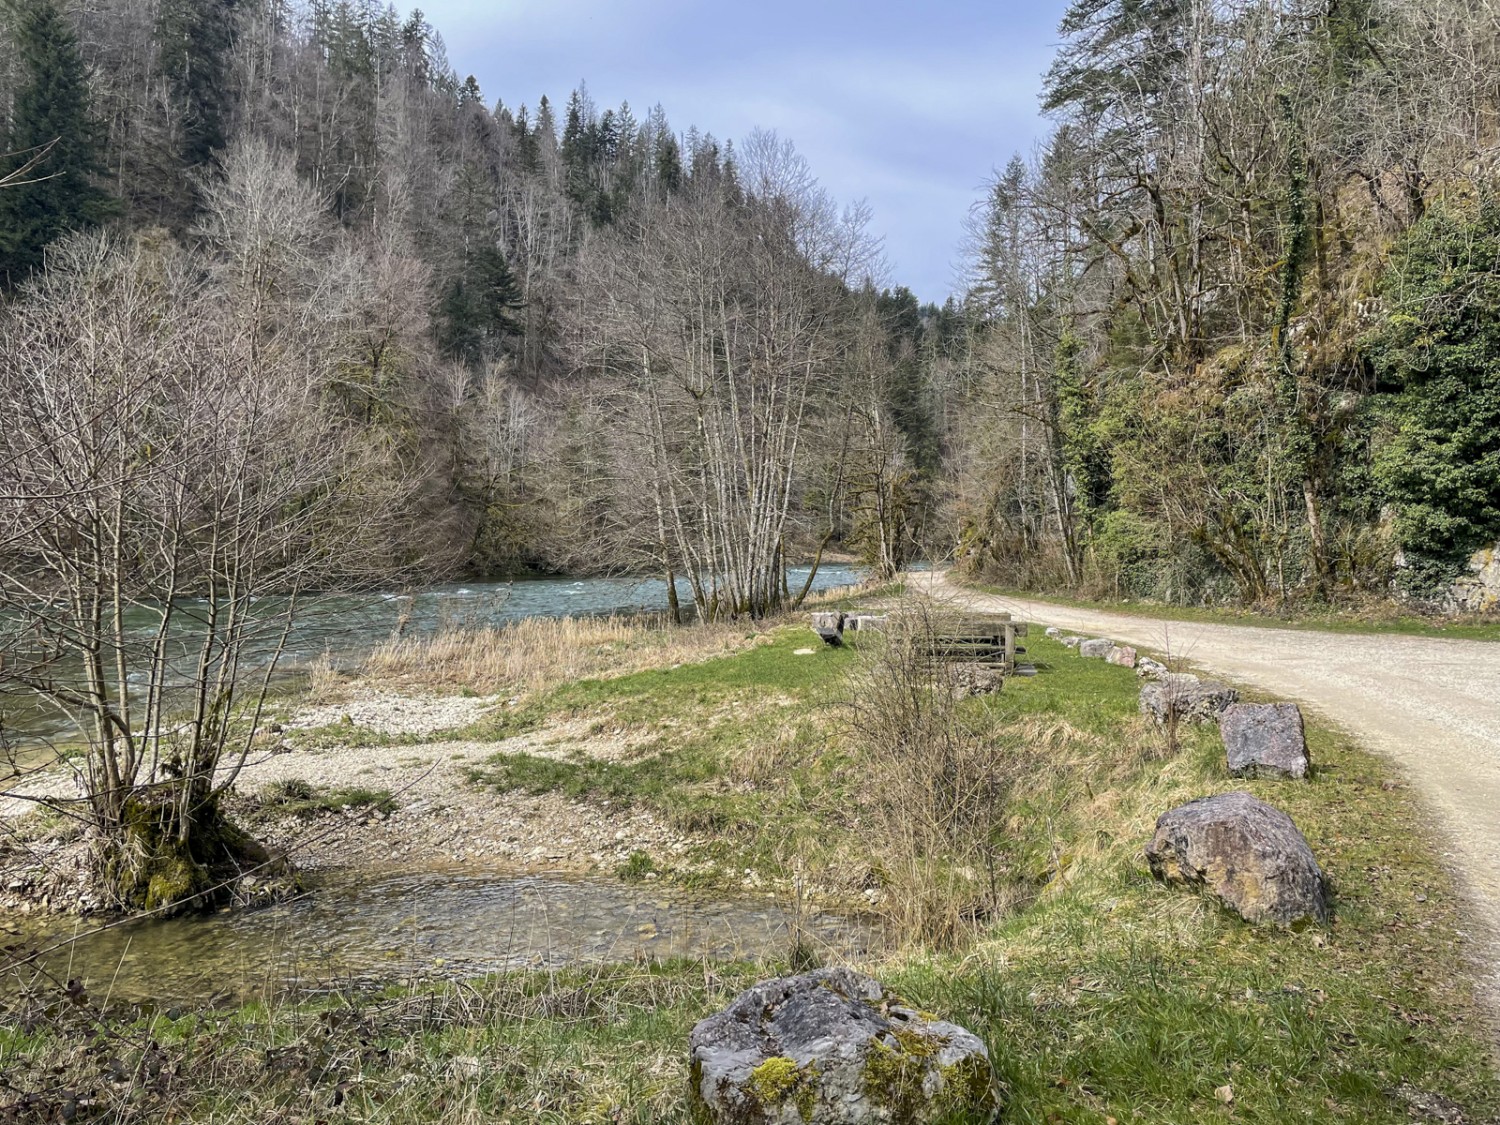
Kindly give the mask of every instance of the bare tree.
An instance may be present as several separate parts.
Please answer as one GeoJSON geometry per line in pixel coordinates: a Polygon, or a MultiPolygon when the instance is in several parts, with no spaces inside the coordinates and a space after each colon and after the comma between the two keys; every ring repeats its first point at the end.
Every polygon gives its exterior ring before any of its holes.
{"type": "Polygon", "coordinates": [[[0,401],[10,422],[0,434],[0,524],[12,529],[0,556],[0,608],[8,657],[0,675],[6,693],[27,692],[68,721],[86,742],[86,755],[64,760],[78,779],[81,801],[53,802],[94,829],[100,896],[121,906],[162,907],[191,900],[263,855],[223,820],[219,801],[251,751],[270,681],[309,593],[358,571],[392,511],[393,492],[371,496],[362,449],[325,405],[320,372],[287,352],[267,352],[250,326],[232,314],[194,255],[105,237],[75,237],[56,250],[47,273],[14,307],[0,346],[0,401]]]}

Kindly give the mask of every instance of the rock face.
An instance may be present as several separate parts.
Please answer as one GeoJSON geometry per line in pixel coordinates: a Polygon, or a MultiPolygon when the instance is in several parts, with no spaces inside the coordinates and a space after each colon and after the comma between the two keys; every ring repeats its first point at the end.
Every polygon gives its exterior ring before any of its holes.
{"type": "Polygon", "coordinates": [[[1129,668],[1135,668],[1137,661],[1137,652],[1135,648],[1130,646],[1114,645],[1105,658],[1109,663],[1129,668]]]}
{"type": "Polygon", "coordinates": [[[1449,611],[1476,613],[1490,611],[1500,607],[1500,544],[1475,553],[1470,560],[1467,573],[1456,580],[1447,599],[1449,611]]]}
{"type": "Polygon", "coordinates": [[[1191,674],[1167,673],[1141,686],[1139,703],[1141,712],[1152,716],[1159,725],[1165,725],[1175,716],[1177,720],[1198,723],[1216,722],[1220,713],[1238,699],[1237,691],[1217,681],[1204,681],[1191,674]]]}
{"type": "Polygon", "coordinates": [[[1328,921],[1326,881],[1306,841],[1289,816],[1247,793],[1237,792],[1193,801],[1163,815],[1157,822],[1155,835],[1145,854],[1153,874],[1167,883],[1205,888],[1250,923],[1270,922],[1286,926],[1328,921]]]}
{"type": "Polygon", "coordinates": [[[1087,658],[1096,658],[1100,659],[1107,658],[1109,654],[1115,647],[1110,639],[1095,639],[1082,640],[1078,647],[1080,654],[1087,658]]]}
{"type": "Polygon", "coordinates": [[[727,1009],[698,1023],[690,1035],[692,1100],[701,1118],[720,1125],[801,1125],[806,1122],[846,1125],[867,1123],[992,1122],[999,1115],[999,1096],[985,1046],[976,1036],[957,1025],[929,1018],[904,1005],[876,981],[846,969],[825,969],[759,984],[739,996],[727,1009]]]}
{"type": "Polygon", "coordinates": [[[1297,705],[1290,703],[1258,704],[1237,703],[1226,708],[1218,718],[1226,750],[1228,769],[1236,777],[1269,777],[1299,780],[1306,776],[1309,766],[1302,715],[1297,705]]]}

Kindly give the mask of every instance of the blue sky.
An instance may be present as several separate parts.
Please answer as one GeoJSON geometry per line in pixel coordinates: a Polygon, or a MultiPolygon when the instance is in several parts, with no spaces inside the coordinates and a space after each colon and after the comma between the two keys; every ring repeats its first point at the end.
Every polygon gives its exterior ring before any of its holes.
{"type": "Polygon", "coordinates": [[[450,60],[460,75],[475,74],[488,100],[533,106],[544,92],[561,108],[581,80],[602,109],[628,99],[639,117],[659,101],[679,132],[694,124],[722,139],[742,137],[759,125],[794,140],[826,187],[842,201],[868,198],[890,262],[889,283],[909,285],[923,300],[939,301],[953,290],[964,216],[988,177],[1016,151],[1028,152],[1046,131],[1036,109],[1040,78],[1051,56],[1064,0],[1018,3],[1005,0],[897,4],[887,0],[767,0],[751,5],[665,0],[426,0],[422,10],[444,37],[450,60]]]}

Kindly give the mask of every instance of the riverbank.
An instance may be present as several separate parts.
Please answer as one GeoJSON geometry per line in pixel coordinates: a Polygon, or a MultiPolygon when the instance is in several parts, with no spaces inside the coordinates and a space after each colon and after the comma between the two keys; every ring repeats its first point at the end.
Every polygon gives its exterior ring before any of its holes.
{"type": "MultiPolygon", "coordinates": [[[[824,649],[801,624],[742,634],[736,648],[707,660],[640,668],[621,676],[557,681],[521,697],[492,698],[475,685],[471,726],[426,744],[407,732],[338,741],[338,725],[304,729],[307,749],[269,757],[313,770],[318,745],[402,770],[397,754],[439,760],[438,746],[488,747],[449,761],[467,773],[467,801],[560,801],[597,815],[648,815],[687,845],[627,860],[624,876],[713,892],[715,876],[752,871],[789,907],[803,894],[857,895],[898,927],[900,950],[859,964],[919,1004],[975,1030],[988,1042],[1016,1121],[1483,1121],[1500,1112],[1500,1086],[1465,964],[1466,921],[1423,810],[1386,764],[1316,720],[1308,728],[1316,775],[1306,784],[1228,779],[1216,731],[1193,728],[1168,741],[1138,714],[1133,672],[1080,657],[1034,631],[1026,643],[1039,674],[1009,681],[1000,694],[962,699],[952,717],[1003,771],[991,776],[988,870],[911,850],[913,815],[867,716],[898,711],[880,691],[881,641],[824,649]],[[1295,932],[1249,926],[1203,898],[1151,880],[1140,852],[1159,813],[1189,798],[1245,788],[1285,809],[1302,829],[1334,887],[1333,924],[1295,932]]],[[[750,964],[714,959],[525,973],[388,990],[328,983],[322,995],[244,1006],[86,1016],[88,1004],[17,1011],[0,1034],[0,1078],[36,1096],[37,1118],[69,1096],[93,1098],[117,1120],[685,1122],[686,1031],[752,981],[819,956],[787,935],[786,953],[750,964]],[[89,1053],[103,1026],[122,1051],[89,1053]],[[123,1079],[107,1065],[125,1051],[123,1079]]],[[[329,757],[344,785],[357,758],[329,757]]]]}

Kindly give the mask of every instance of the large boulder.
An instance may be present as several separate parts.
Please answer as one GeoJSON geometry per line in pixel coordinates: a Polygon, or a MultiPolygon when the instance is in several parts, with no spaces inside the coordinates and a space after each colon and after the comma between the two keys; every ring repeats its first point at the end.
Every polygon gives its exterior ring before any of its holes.
{"type": "Polygon", "coordinates": [[[1328,921],[1326,880],[1304,837],[1287,814],[1242,791],[1195,800],[1168,812],[1158,820],[1155,835],[1145,854],[1153,874],[1164,882],[1206,889],[1250,923],[1270,922],[1286,926],[1328,921]]]}
{"type": "Polygon", "coordinates": [[[1115,647],[1112,640],[1096,638],[1084,640],[1079,644],[1078,648],[1081,655],[1087,658],[1105,659],[1115,647]]]}
{"type": "Polygon", "coordinates": [[[1236,703],[1226,708],[1218,718],[1225,747],[1229,772],[1236,777],[1266,777],[1299,780],[1307,775],[1309,763],[1302,715],[1298,706],[1292,703],[1236,703]]]}
{"type": "Polygon", "coordinates": [[[1182,673],[1167,673],[1141,685],[1139,704],[1141,712],[1150,716],[1161,726],[1172,720],[1200,723],[1216,722],[1220,713],[1238,699],[1237,691],[1218,681],[1205,681],[1194,675],[1182,673]]]}
{"type": "Polygon", "coordinates": [[[889,1123],[899,1125],[944,1121],[989,1122],[996,1119],[1001,1103],[985,1045],[968,1030],[909,1008],[875,980],[840,967],[762,983],[741,994],[727,1009],[700,1022],[690,1034],[692,1100],[699,1117],[717,1125],[776,1125],[889,1123]]]}

